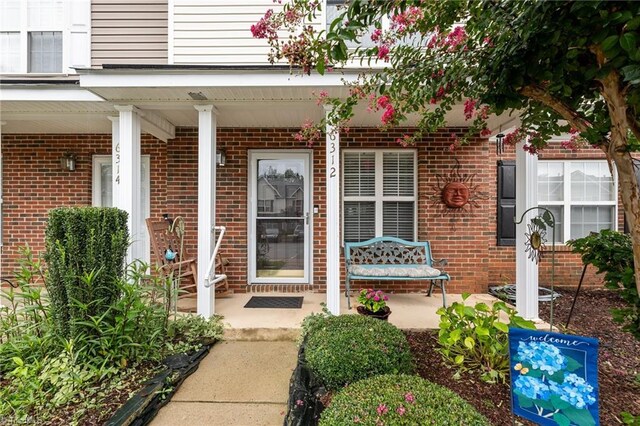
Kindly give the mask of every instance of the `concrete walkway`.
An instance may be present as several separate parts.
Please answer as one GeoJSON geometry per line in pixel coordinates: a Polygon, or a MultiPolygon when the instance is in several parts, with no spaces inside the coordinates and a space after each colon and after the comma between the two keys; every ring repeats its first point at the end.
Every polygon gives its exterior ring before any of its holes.
{"type": "Polygon", "coordinates": [[[169,403],[162,408],[151,424],[153,426],[221,425],[230,426],[282,425],[286,411],[289,381],[297,360],[297,347],[294,341],[223,341],[214,345],[207,357],[203,359],[197,371],[187,378],[169,403]]]}

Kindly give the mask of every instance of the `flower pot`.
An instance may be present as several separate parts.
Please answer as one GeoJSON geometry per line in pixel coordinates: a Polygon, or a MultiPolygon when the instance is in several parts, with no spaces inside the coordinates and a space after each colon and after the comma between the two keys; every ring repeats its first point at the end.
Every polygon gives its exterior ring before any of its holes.
{"type": "Polygon", "coordinates": [[[357,312],[361,315],[370,316],[370,317],[386,321],[388,321],[388,318],[391,313],[391,309],[387,306],[376,312],[370,311],[363,306],[357,306],[357,312]]]}

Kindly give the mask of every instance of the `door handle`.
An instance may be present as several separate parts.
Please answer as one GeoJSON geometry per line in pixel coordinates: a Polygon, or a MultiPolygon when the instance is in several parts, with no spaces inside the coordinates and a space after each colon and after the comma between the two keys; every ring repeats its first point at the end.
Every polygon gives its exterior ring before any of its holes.
{"type": "Polygon", "coordinates": [[[309,223],[309,212],[306,212],[305,215],[305,224],[308,225],[309,223]]]}

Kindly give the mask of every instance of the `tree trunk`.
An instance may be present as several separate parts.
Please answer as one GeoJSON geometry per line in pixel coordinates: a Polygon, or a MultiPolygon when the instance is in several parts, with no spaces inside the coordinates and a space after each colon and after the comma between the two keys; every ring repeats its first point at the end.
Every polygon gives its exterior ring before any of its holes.
{"type": "Polygon", "coordinates": [[[628,224],[633,247],[635,283],[640,295],[640,190],[636,176],[632,158],[629,152],[613,152],[613,158],[618,174],[619,190],[628,224]]]}

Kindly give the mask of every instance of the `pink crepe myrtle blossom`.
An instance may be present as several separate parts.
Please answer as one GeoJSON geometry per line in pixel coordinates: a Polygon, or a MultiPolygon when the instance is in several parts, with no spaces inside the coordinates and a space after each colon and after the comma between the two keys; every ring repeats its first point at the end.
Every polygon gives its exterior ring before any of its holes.
{"type": "Polygon", "coordinates": [[[413,404],[415,403],[415,398],[412,392],[407,392],[404,397],[406,402],[413,404]]]}
{"type": "Polygon", "coordinates": [[[384,96],[380,96],[377,100],[377,103],[378,107],[382,108],[386,108],[389,104],[389,99],[387,96],[383,95],[384,96]]]}
{"type": "Polygon", "coordinates": [[[461,26],[457,26],[454,30],[447,35],[443,42],[444,46],[448,46],[448,50],[451,51],[455,50],[457,47],[465,42],[467,38],[466,30],[461,26]]]}
{"type": "Polygon", "coordinates": [[[403,416],[405,414],[406,410],[403,406],[400,406],[396,408],[396,411],[399,416],[403,416]]]}
{"type": "Polygon", "coordinates": [[[376,43],[381,39],[382,34],[382,30],[380,29],[375,29],[372,33],[370,37],[373,42],[376,43]]]}
{"type": "Polygon", "coordinates": [[[387,405],[383,403],[383,404],[378,405],[376,411],[378,415],[384,415],[384,414],[388,413],[388,409],[387,405]]]}
{"type": "Polygon", "coordinates": [[[388,104],[381,118],[381,122],[385,125],[392,123],[395,117],[395,111],[394,107],[390,104],[388,104]]]}
{"type": "MultiPolygon", "coordinates": [[[[321,105],[325,103],[328,97],[329,96],[327,91],[323,90],[322,90],[317,97],[317,102],[316,100],[317,105],[321,105]]],[[[314,93],[313,93],[314,95],[316,94],[314,93]]]]}
{"type": "Polygon", "coordinates": [[[509,133],[506,134],[503,140],[503,144],[510,146],[514,146],[519,142],[525,139],[526,135],[522,128],[518,128],[513,131],[509,133]]]}
{"type": "Polygon", "coordinates": [[[483,120],[487,120],[489,112],[490,112],[490,107],[487,105],[482,105],[478,110],[477,108],[477,112],[476,116],[481,119],[483,120]]]}
{"type": "Polygon", "coordinates": [[[523,146],[523,150],[528,153],[534,155],[534,154],[538,154],[538,149],[535,145],[531,144],[524,144],[523,146]]]}
{"type": "Polygon", "coordinates": [[[274,12],[273,9],[268,9],[265,14],[256,24],[252,25],[250,29],[253,37],[255,38],[262,39],[277,40],[278,38],[277,33],[271,21],[271,18],[274,12]]]}
{"type": "Polygon", "coordinates": [[[483,137],[487,137],[491,135],[491,130],[485,127],[480,132],[480,136],[483,137]]]}
{"type": "Polygon", "coordinates": [[[464,105],[464,112],[465,120],[468,120],[472,118],[474,114],[477,101],[473,99],[469,98],[465,100],[464,105]]]}
{"type": "Polygon", "coordinates": [[[396,140],[397,144],[403,147],[405,147],[409,146],[412,142],[412,138],[410,135],[406,134],[401,138],[399,138],[396,140]]]}
{"type": "Polygon", "coordinates": [[[297,400],[296,401],[296,406],[300,407],[304,405],[304,401],[299,399],[297,400]]]}
{"type": "Polygon", "coordinates": [[[381,44],[383,45],[378,46],[378,50],[377,55],[378,59],[383,60],[386,62],[390,61],[389,60],[390,47],[386,44],[381,44]]]}
{"type": "Polygon", "coordinates": [[[391,18],[391,29],[396,31],[400,35],[404,35],[408,30],[412,26],[413,26],[420,20],[424,17],[423,11],[420,7],[412,6],[400,14],[393,15],[391,18]]]}

